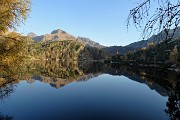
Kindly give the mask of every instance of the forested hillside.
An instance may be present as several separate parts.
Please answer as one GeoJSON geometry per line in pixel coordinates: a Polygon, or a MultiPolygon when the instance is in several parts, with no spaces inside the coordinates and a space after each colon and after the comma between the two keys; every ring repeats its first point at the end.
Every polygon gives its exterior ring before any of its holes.
{"type": "Polygon", "coordinates": [[[152,43],[147,46],[148,47],[142,48],[142,49],[135,52],[130,52],[127,54],[127,58],[128,60],[145,61],[151,61],[168,62],[180,62],[180,38],[176,38],[178,39],[173,39],[175,40],[161,42],[160,44],[156,44],[152,43]]]}
{"type": "Polygon", "coordinates": [[[28,36],[23,36],[20,34],[13,32],[8,32],[1,36],[0,39],[1,39],[0,44],[0,55],[1,63],[5,63],[10,64],[14,62],[19,62],[25,60],[52,60],[59,61],[57,60],[63,61],[67,61],[65,60],[72,61],[91,61],[95,60],[104,59],[108,55],[100,49],[96,47],[87,46],[83,43],[79,41],[73,40],[61,40],[45,41],[37,42],[33,40],[28,36]]]}
{"type": "Polygon", "coordinates": [[[32,59],[36,59],[53,60],[64,60],[69,59],[76,61],[78,58],[80,51],[84,49],[84,45],[83,45],[80,43],[73,41],[68,40],[70,41],[63,40],[65,41],[54,41],[39,43],[35,42],[29,45],[27,49],[28,49],[29,57],[31,57],[32,59]]]}
{"type": "Polygon", "coordinates": [[[4,33],[4,34],[0,36],[0,58],[1,64],[7,63],[8,65],[8,63],[21,61],[27,57],[27,52],[28,44],[29,46],[32,42],[33,44],[33,40],[27,37],[23,36],[20,35],[20,34],[13,32],[8,32],[4,33]]]}

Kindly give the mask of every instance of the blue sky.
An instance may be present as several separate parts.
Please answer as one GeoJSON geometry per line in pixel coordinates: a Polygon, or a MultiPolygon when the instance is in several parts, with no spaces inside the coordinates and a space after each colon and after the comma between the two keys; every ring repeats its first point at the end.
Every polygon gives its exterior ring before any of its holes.
{"type": "Polygon", "coordinates": [[[87,37],[103,45],[110,46],[117,45],[121,45],[123,46],[133,42],[141,40],[140,37],[140,32],[135,29],[133,25],[127,30],[126,25],[126,20],[128,16],[129,10],[135,6],[131,0],[32,0],[32,9],[27,20],[24,25],[22,25],[18,28],[18,32],[25,34],[32,32],[36,33],[38,35],[49,33],[56,29],[61,29],[75,36],[87,37]]]}

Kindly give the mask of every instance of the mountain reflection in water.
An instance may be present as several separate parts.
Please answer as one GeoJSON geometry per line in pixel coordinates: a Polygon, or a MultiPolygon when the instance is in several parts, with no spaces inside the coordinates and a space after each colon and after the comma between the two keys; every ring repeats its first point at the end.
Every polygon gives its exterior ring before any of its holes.
{"type": "MultiPolygon", "coordinates": [[[[71,62],[67,61],[62,63],[63,62],[52,61],[44,62],[35,62],[30,62],[13,65],[0,65],[0,100],[5,101],[12,93],[16,91],[16,88],[21,81],[26,81],[31,84],[38,81],[48,84],[54,88],[59,89],[73,82],[86,81],[91,80],[89,79],[97,77],[103,74],[107,74],[115,76],[124,76],[132,80],[146,85],[152,90],[154,90],[162,96],[168,97],[167,103],[163,103],[168,107],[163,111],[166,113],[170,120],[180,119],[180,74],[162,70],[136,68],[132,66],[126,66],[118,64],[103,64],[97,63],[87,64],[83,64],[75,62],[71,62]]],[[[0,119],[9,120],[13,119],[13,116],[4,113],[4,112],[0,112],[0,119]]],[[[1,107],[0,109],[2,111],[4,110],[1,107]]]]}

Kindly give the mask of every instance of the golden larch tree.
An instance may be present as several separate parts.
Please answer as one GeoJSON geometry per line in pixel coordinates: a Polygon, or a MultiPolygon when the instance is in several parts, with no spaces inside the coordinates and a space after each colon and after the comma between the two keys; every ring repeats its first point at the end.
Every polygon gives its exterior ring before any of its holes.
{"type": "Polygon", "coordinates": [[[3,32],[7,31],[9,29],[14,29],[26,20],[27,16],[30,11],[30,7],[31,3],[30,0],[0,0],[0,35],[3,32]]]}

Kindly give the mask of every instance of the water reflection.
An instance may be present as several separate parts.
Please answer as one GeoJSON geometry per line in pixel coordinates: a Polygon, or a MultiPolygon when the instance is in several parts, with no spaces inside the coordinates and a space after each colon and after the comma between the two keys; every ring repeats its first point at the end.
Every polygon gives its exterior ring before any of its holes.
{"type": "Polygon", "coordinates": [[[0,113],[0,120],[13,120],[13,117],[9,115],[7,115],[0,113]]]}
{"type": "Polygon", "coordinates": [[[164,110],[167,114],[169,116],[170,120],[175,120],[180,119],[180,103],[179,94],[175,94],[177,93],[173,94],[175,93],[171,93],[169,96],[167,103],[166,102],[167,109],[164,110]]]}
{"type": "MultiPolygon", "coordinates": [[[[86,81],[90,79],[98,76],[102,74],[109,74],[115,76],[125,76],[134,81],[147,85],[150,89],[154,90],[162,96],[168,96],[168,100],[166,104],[167,108],[164,110],[169,118],[169,119],[174,120],[178,117],[180,120],[180,96],[179,98],[180,92],[180,75],[176,73],[171,72],[162,70],[148,69],[136,68],[132,66],[126,66],[118,64],[101,64],[99,63],[83,64],[75,62],[65,61],[67,62],[53,61],[44,62],[42,61],[38,61],[34,62],[27,62],[16,65],[0,65],[0,100],[2,101],[11,95],[15,90],[17,83],[24,80],[31,84],[37,81],[43,82],[48,84],[54,88],[59,89],[66,85],[75,81],[86,81]]],[[[3,113],[0,113],[0,119],[10,120],[14,118],[9,115],[3,115],[3,113]]]]}
{"type": "MultiPolygon", "coordinates": [[[[0,86],[0,102],[4,102],[2,101],[11,95],[11,93],[13,93],[15,89],[15,85],[12,83],[15,81],[6,80],[3,78],[1,78],[0,81],[1,81],[0,86]]],[[[7,114],[2,114],[4,113],[0,112],[0,120],[12,120],[13,118],[13,117],[7,114]]]]}

